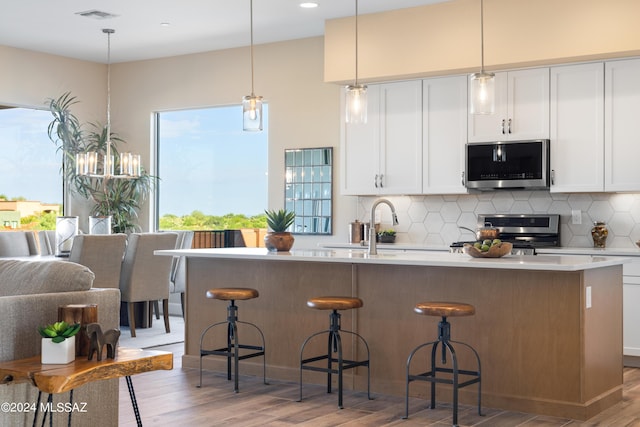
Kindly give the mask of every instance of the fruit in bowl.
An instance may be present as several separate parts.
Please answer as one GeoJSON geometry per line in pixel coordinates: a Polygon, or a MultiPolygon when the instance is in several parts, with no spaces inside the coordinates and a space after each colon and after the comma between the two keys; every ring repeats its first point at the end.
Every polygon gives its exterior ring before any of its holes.
{"type": "Polygon", "coordinates": [[[503,242],[499,239],[488,240],[478,241],[473,244],[466,244],[463,246],[464,252],[473,257],[482,258],[496,258],[504,256],[512,252],[512,244],[508,242],[503,242]]]}

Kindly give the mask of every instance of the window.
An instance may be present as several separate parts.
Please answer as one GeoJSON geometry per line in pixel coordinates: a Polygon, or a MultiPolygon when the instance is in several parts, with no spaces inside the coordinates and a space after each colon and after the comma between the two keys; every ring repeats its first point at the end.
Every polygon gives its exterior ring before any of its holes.
{"type": "Polygon", "coordinates": [[[160,178],[157,193],[158,229],[200,229],[211,230],[266,226],[266,222],[250,222],[253,217],[262,217],[267,204],[268,132],[268,107],[263,105],[264,121],[264,132],[242,132],[242,108],[238,105],[157,113],[157,173],[160,178]],[[244,216],[248,222],[240,221],[244,216]]]}
{"type": "Polygon", "coordinates": [[[60,172],[61,162],[61,155],[57,152],[55,144],[48,138],[47,129],[52,117],[50,111],[25,108],[1,106],[0,111],[0,189],[0,227],[19,228],[44,228],[38,218],[44,212],[52,212],[52,220],[55,225],[55,215],[62,211],[63,191],[63,180],[60,172]],[[23,225],[18,224],[17,216],[10,217],[19,211],[19,218],[23,225]]]}

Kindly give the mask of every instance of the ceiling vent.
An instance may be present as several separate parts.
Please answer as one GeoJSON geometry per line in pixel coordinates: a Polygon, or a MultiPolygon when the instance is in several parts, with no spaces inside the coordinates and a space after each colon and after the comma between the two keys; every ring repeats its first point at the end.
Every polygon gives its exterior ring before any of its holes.
{"type": "Polygon", "coordinates": [[[78,12],[75,14],[85,17],[100,20],[109,19],[117,17],[119,15],[112,14],[107,12],[96,10],[90,10],[82,12],[78,12]]]}

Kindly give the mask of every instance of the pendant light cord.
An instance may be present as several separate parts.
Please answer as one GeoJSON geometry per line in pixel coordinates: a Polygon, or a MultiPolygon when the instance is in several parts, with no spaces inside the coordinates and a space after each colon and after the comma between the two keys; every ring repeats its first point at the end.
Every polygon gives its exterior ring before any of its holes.
{"type": "Polygon", "coordinates": [[[483,0],[480,0],[481,6],[481,73],[484,74],[484,34],[483,15],[483,11],[484,9],[483,4],[483,0]]]}
{"type": "Polygon", "coordinates": [[[357,87],[358,83],[358,0],[355,0],[355,84],[357,87]]]}
{"type": "Polygon", "coordinates": [[[107,121],[106,125],[107,129],[107,144],[110,140],[110,135],[111,119],[110,115],[111,105],[111,90],[110,81],[111,57],[110,53],[111,47],[110,38],[113,30],[106,30],[108,42],[107,63],[107,121]]]}
{"type": "Polygon", "coordinates": [[[251,70],[251,96],[253,97],[255,96],[254,91],[254,81],[253,48],[253,0],[250,0],[250,48],[251,70]]]}

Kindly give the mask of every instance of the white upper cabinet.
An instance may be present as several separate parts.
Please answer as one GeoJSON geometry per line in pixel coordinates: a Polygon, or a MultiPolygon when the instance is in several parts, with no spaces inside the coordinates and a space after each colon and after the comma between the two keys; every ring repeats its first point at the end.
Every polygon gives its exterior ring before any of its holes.
{"type": "Polygon", "coordinates": [[[344,124],[344,92],[341,101],[342,124],[341,141],[341,193],[345,195],[383,195],[420,194],[422,190],[422,82],[418,80],[402,82],[368,85],[368,119],[366,124],[344,124]]]}
{"type": "Polygon", "coordinates": [[[604,189],[604,63],[599,63],[551,67],[550,132],[551,192],[598,192],[604,189]]]}
{"type": "Polygon", "coordinates": [[[605,62],[605,130],[604,134],[605,178],[605,191],[640,191],[640,169],[638,162],[640,155],[640,119],[638,115],[640,111],[640,59],[605,62]]]}
{"type": "Polygon", "coordinates": [[[490,115],[468,115],[468,142],[489,142],[509,140],[549,139],[549,68],[544,68],[495,73],[495,113],[490,115]]]}
{"type": "Polygon", "coordinates": [[[423,194],[467,194],[464,184],[463,174],[465,169],[465,146],[467,135],[467,76],[462,76],[427,79],[423,80],[423,109],[422,113],[423,139],[423,185],[423,194]]]}

